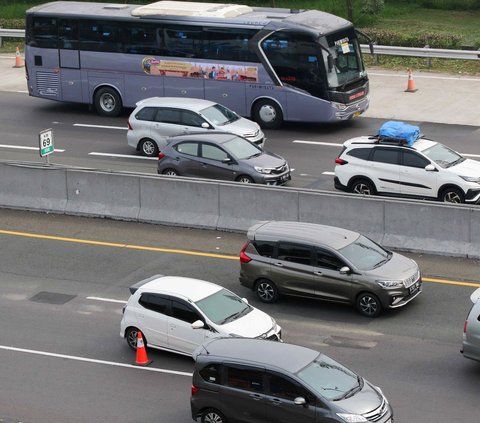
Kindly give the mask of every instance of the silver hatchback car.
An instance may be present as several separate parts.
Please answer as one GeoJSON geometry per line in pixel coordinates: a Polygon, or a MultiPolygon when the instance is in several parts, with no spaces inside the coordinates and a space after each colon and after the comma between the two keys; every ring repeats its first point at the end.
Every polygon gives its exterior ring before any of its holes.
{"type": "Polygon", "coordinates": [[[263,148],[265,137],[257,123],[241,117],[233,111],[222,105],[208,100],[193,98],[159,97],[153,97],[138,102],[135,109],[131,114],[128,120],[127,140],[129,145],[146,156],[155,157],[165,145],[168,137],[208,130],[232,133],[243,137],[263,148]]]}
{"type": "Polygon", "coordinates": [[[473,292],[470,298],[473,304],[464,323],[463,340],[461,353],[462,353],[464,357],[475,360],[480,361],[480,287],[477,290],[473,292]]]}

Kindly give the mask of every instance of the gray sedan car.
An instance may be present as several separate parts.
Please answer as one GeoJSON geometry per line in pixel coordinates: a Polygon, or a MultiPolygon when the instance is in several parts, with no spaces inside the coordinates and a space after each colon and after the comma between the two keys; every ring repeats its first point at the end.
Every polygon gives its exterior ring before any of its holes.
{"type": "Polygon", "coordinates": [[[254,183],[272,185],[281,185],[291,179],[289,166],[285,159],[273,153],[267,152],[245,138],[229,133],[208,132],[171,137],[166,145],[158,155],[158,173],[173,176],[185,176],[233,181],[245,183],[254,183]]]}
{"type": "Polygon", "coordinates": [[[248,119],[242,118],[233,111],[222,105],[208,100],[193,98],[159,97],[153,97],[138,102],[135,109],[128,118],[127,144],[136,149],[146,156],[153,157],[157,156],[159,151],[166,143],[168,137],[182,134],[186,134],[204,130],[227,132],[239,135],[263,148],[265,137],[258,124],[248,119]]]}

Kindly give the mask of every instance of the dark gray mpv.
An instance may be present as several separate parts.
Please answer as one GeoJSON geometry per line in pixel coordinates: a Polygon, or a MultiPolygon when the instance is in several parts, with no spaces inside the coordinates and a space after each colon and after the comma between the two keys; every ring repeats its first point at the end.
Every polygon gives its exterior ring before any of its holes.
{"type": "Polygon", "coordinates": [[[191,406],[192,418],[196,421],[200,418],[202,423],[259,423],[268,422],[291,423],[331,423],[362,422],[393,423],[393,413],[390,405],[380,389],[339,363],[320,352],[296,345],[241,338],[217,338],[200,346],[194,353],[195,365],[191,395],[191,406]]]}
{"type": "Polygon", "coordinates": [[[421,275],[416,262],[397,253],[389,251],[368,238],[356,232],[336,227],[300,222],[286,222],[273,221],[255,224],[247,232],[248,241],[240,253],[241,270],[239,282],[255,291],[261,301],[269,303],[275,302],[281,294],[321,299],[355,305],[360,313],[369,317],[377,317],[383,309],[402,307],[421,294],[421,275]]]}

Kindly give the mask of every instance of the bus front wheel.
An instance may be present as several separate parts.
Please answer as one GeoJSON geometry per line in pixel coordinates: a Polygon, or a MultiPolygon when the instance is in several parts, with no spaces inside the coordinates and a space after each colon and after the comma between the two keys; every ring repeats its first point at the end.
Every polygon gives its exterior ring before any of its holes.
{"type": "Polygon", "coordinates": [[[283,121],[283,115],[281,110],[278,104],[271,100],[263,99],[256,102],[253,107],[252,112],[253,119],[263,128],[270,129],[278,129],[282,125],[283,121]]]}
{"type": "Polygon", "coordinates": [[[108,87],[103,87],[96,91],[94,98],[94,104],[96,109],[99,114],[103,116],[114,117],[119,116],[123,108],[122,101],[119,94],[115,89],[108,87]]]}

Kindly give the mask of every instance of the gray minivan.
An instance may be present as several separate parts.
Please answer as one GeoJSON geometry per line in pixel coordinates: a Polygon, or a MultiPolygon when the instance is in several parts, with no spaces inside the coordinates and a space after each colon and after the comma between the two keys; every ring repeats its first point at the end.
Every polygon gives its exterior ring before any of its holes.
{"type": "Polygon", "coordinates": [[[462,348],[461,352],[464,357],[475,360],[480,361],[480,288],[476,289],[470,297],[473,304],[468,314],[464,324],[462,348]]]}
{"type": "Polygon", "coordinates": [[[259,223],[251,227],[247,233],[248,241],[240,252],[240,283],[254,290],[262,302],[274,303],[281,294],[315,298],[355,305],[360,313],[369,317],[377,317],[383,309],[402,307],[421,294],[421,275],[417,263],[413,260],[384,248],[368,238],[356,232],[336,227],[300,222],[267,221],[259,223]]]}
{"type": "Polygon", "coordinates": [[[296,345],[241,338],[217,338],[198,347],[194,352],[195,366],[193,376],[191,394],[191,408],[192,418],[196,421],[200,418],[202,423],[259,423],[268,422],[291,423],[329,423],[362,422],[393,423],[393,411],[381,390],[346,367],[320,352],[296,345]]]}

